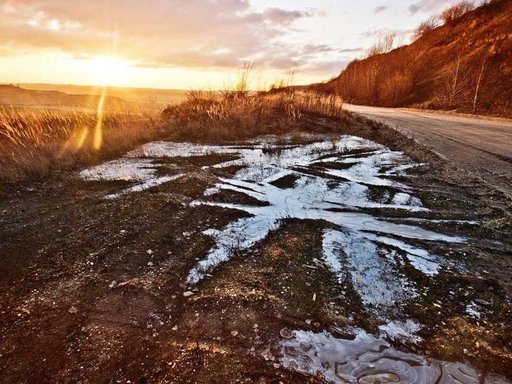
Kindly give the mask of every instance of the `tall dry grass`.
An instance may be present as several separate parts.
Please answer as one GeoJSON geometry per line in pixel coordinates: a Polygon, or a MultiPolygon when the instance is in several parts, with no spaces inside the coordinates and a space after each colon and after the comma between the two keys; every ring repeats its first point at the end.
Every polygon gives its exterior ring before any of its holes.
{"type": "Polygon", "coordinates": [[[169,106],[164,110],[163,115],[166,127],[173,138],[179,140],[192,140],[216,142],[230,140],[238,140],[265,134],[281,134],[301,129],[308,129],[305,125],[305,118],[312,115],[328,117],[337,119],[341,122],[346,122],[347,117],[341,98],[335,95],[325,95],[314,93],[292,92],[252,93],[245,91],[234,90],[221,92],[206,92],[196,91],[190,92],[186,101],[178,105],[169,106]]]}
{"type": "Polygon", "coordinates": [[[152,116],[140,113],[106,113],[99,119],[97,113],[59,110],[2,108],[0,112],[0,184],[22,181],[28,178],[42,178],[52,170],[90,164],[109,156],[129,150],[138,144],[153,139],[163,132],[152,120],[152,116]]]}
{"type": "Polygon", "coordinates": [[[89,112],[62,110],[44,110],[4,108],[0,110],[0,185],[32,178],[42,178],[54,169],[67,169],[95,163],[108,157],[121,154],[144,142],[164,138],[174,140],[205,141],[214,142],[243,139],[264,134],[280,134],[298,130],[311,129],[311,116],[325,116],[346,122],[348,116],[343,110],[342,100],[338,96],[288,91],[280,92],[250,92],[249,87],[249,76],[253,65],[248,63],[242,69],[240,79],[232,88],[217,92],[190,91],[185,102],[167,107],[162,114],[163,122],[156,122],[153,116],[137,111],[103,113],[100,104],[97,112],[89,112]]]}

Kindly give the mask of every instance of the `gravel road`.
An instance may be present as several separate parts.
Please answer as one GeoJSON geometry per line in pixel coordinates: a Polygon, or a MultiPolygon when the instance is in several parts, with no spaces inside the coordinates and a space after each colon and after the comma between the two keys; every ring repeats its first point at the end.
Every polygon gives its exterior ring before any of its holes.
{"type": "Polygon", "coordinates": [[[345,108],[349,111],[357,113],[371,119],[388,125],[430,149],[454,165],[477,176],[512,198],[512,121],[452,115],[428,111],[360,106],[346,104],[345,108]]]}

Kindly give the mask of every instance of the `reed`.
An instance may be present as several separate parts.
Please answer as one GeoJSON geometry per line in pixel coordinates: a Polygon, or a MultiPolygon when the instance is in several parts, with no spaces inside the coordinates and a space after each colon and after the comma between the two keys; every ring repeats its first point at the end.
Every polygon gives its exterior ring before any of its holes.
{"type": "Polygon", "coordinates": [[[40,178],[46,176],[51,169],[66,168],[91,164],[104,158],[130,149],[139,143],[150,140],[162,132],[158,125],[154,121],[154,117],[145,113],[133,113],[129,112],[100,114],[89,112],[42,109],[27,109],[1,108],[0,113],[0,184],[23,181],[28,178],[40,178]]]}

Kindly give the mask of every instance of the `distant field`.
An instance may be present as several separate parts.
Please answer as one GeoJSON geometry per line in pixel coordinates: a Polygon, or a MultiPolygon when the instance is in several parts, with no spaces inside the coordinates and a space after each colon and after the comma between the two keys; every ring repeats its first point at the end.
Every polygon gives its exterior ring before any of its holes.
{"type": "MultiPolygon", "coordinates": [[[[133,103],[146,108],[163,109],[166,105],[178,103],[185,100],[188,90],[175,90],[140,88],[132,88],[108,87],[108,96],[119,98],[129,103],[133,103]]],[[[20,84],[20,87],[30,90],[45,91],[57,91],[72,95],[101,95],[102,87],[92,86],[64,85],[46,84],[20,84]]]]}

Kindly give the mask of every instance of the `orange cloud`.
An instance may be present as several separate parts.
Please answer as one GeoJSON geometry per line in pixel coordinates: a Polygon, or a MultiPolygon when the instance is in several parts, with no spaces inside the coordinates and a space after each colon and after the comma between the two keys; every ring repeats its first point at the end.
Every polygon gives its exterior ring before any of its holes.
{"type": "MultiPolygon", "coordinates": [[[[296,20],[310,16],[310,12],[284,10],[279,8],[269,8],[261,12],[252,11],[248,0],[205,0],[185,1],[155,0],[147,2],[136,0],[117,1],[91,0],[75,1],[71,4],[68,0],[18,0],[7,2],[0,10],[0,34],[2,38],[0,45],[4,50],[8,48],[14,51],[57,50],[81,57],[109,53],[112,49],[119,56],[136,61],[141,66],[203,68],[217,67],[226,68],[238,67],[241,61],[262,58],[260,65],[264,66],[273,62],[285,62],[274,57],[283,55],[283,45],[279,43],[279,37],[283,35],[283,28],[290,27],[296,20]]],[[[286,54],[290,65],[299,59],[294,57],[301,53],[291,47],[286,54]]]]}

